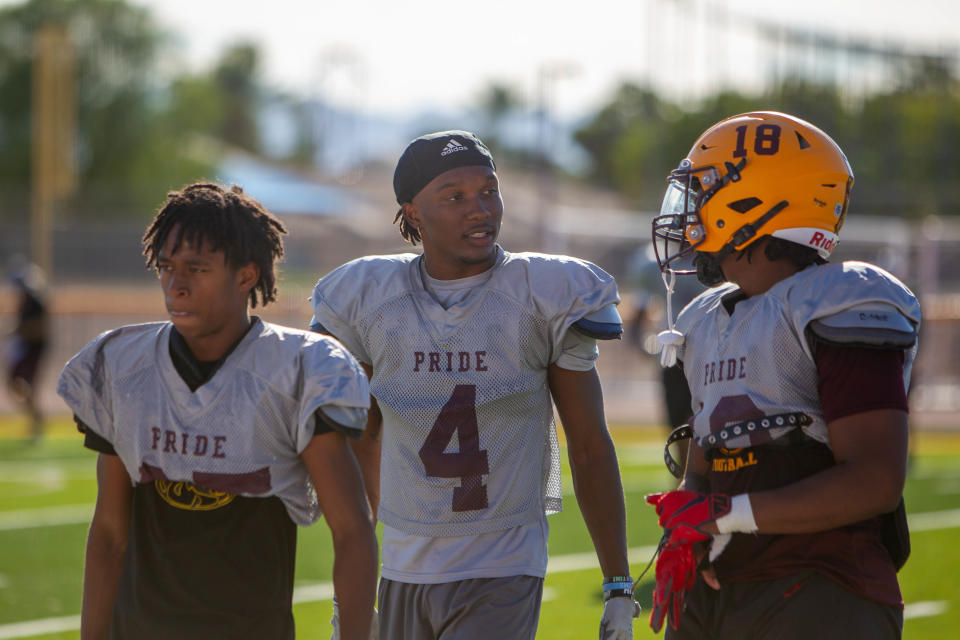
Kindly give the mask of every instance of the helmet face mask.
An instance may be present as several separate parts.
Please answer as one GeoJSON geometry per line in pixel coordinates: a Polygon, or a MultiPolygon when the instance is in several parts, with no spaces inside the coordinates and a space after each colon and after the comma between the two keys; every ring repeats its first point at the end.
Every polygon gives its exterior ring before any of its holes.
{"type": "Polygon", "coordinates": [[[685,158],[675,170],[671,172],[659,215],[653,220],[653,246],[661,269],[684,275],[696,273],[696,269],[691,267],[692,255],[705,240],[704,228],[698,212],[722,184],[715,167],[710,166],[693,169],[690,160],[685,158]]]}
{"type": "Polygon", "coordinates": [[[720,259],[730,252],[742,250],[760,238],[769,235],[816,249],[822,259],[826,259],[837,244],[839,230],[844,222],[853,174],[843,152],[826,133],[799,118],[776,112],[753,112],[722,120],[702,134],[678,168],[671,172],[660,213],[653,221],[653,238],[659,266],[664,273],[692,274],[698,271],[689,267],[693,255],[709,254],[720,259]]]}

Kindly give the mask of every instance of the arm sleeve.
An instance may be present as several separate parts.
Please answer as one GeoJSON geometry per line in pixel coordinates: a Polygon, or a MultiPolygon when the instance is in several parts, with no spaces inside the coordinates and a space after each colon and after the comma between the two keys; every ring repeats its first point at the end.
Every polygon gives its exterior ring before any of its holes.
{"type": "Polygon", "coordinates": [[[332,338],[322,338],[312,344],[302,352],[301,359],[303,386],[301,391],[299,421],[296,437],[296,446],[298,453],[303,451],[313,436],[332,429],[340,431],[350,437],[359,437],[365,427],[370,398],[369,384],[365,373],[355,358],[338,342],[332,338]]]}
{"type": "Polygon", "coordinates": [[[109,374],[103,349],[113,333],[103,334],[78,353],[65,365],[58,382],[57,392],[76,416],[79,425],[84,424],[84,433],[94,432],[108,442],[114,441],[114,429],[109,374]]]}
{"type": "Polygon", "coordinates": [[[318,407],[314,413],[315,424],[314,429],[314,435],[321,435],[335,430],[352,439],[360,439],[365,426],[367,413],[366,409],[334,406],[318,407]]]}
{"type": "Polygon", "coordinates": [[[312,330],[333,336],[344,345],[351,354],[363,363],[372,364],[364,338],[358,328],[370,300],[378,301],[398,286],[394,282],[403,271],[407,260],[367,257],[344,264],[320,279],[315,286],[310,298],[313,315],[310,326],[312,330]]]}
{"type": "Polygon", "coordinates": [[[572,329],[582,336],[597,339],[617,339],[622,332],[621,321],[616,307],[620,300],[614,278],[595,265],[569,257],[550,260],[533,260],[526,275],[532,304],[547,318],[550,325],[551,356],[550,363],[558,362],[572,329]]]}
{"type": "Polygon", "coordinates": [[[309,326],[309,330],[333,337],[343,344],[352,355],[362,362],[369,364],[371,359],[367,353],[359,336],[350,323],[340,318],[326,302],[316,294],[311,301],[313,307],[314,315],[309,326]]]}
{"type": "Polygon", "coordinates": [[[818,390],[826,422],[850,415],[880,409],[895,409],[907,411],[908,407],[903,374],[904,352],[900,350],[878,349],[836,346],[820,342],[816,348],[816,361],[819,375],[818,390]]]}

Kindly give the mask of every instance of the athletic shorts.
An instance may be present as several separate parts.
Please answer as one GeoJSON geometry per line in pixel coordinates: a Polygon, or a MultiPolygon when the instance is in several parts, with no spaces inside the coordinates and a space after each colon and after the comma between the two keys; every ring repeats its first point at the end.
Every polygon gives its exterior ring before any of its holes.
{"type": "Polygon", "coordinates": [[[858,596],[818,573],[806,572],[775,580],[724,584],[720,591],[715,591],[698,578],[694,587],[686,597],[686,608],[680,619],[679,631],[666,624],[665,640],[672,640],[826,640],[898,640],[902,635],[903,613],[900,607],[878,603],[858,596]]]}
{"type": "Polygon", "coordinates": [[[488,640],[492,638],[500,640],[535,640],[543,589],[543,578],[529,576],[471,579],[454,582],[434,584],[416,584],[399,582],[382,578],[379,585],[378,598],[380,640],[488,640]]]}

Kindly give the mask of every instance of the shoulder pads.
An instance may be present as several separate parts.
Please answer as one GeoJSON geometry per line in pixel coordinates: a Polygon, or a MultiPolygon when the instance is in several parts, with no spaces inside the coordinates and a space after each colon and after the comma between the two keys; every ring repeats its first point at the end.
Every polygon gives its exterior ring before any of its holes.
{"type": "Polygon", "coordinates": [[[609,304],[596,311],[588,314],[573,323],[573,328],[583,335],[600,340],[619,339],[623,332],[621,319],[615,305],[609,304]]]}
{"type": "Polygon", "coordinates": [[[810,322],[809,329],[818,339],[830,344],[846,346],[887,349],[906,349],[912,347],[917,337],[917,329],[894,305],[880,302],[873,302],[856,305],[829,316],[819,318],[810,322]]]}

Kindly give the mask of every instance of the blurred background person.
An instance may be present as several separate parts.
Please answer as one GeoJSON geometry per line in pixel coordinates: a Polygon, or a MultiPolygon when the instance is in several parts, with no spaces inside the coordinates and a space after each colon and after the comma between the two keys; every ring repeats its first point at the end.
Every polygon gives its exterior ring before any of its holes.
{"type": "Polygon", "coordinates": [[[7,351],[7,385],[16,402],[23,406],[29,419],[29,437],[31,442],[36,442],[43,436],[44,420],[38,401],[38,378],[48,344],[48,310],[45,298],[45,275],[37,265],[15,258],[9,272],[9,280],[15,288],[18,297],[16,323],[8,338],[7,351]]]}

